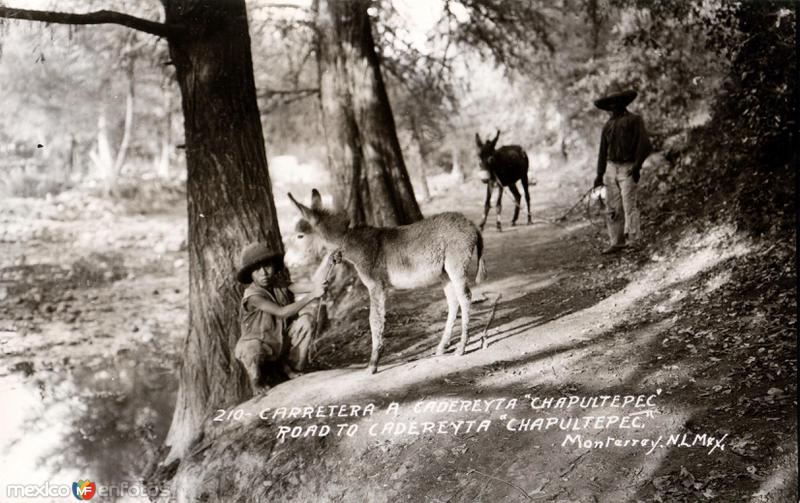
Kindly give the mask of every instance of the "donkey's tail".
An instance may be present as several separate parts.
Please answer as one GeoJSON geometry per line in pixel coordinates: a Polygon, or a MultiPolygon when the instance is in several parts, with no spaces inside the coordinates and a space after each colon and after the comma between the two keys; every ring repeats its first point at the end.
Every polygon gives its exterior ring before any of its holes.
{"type": "Polygon", "coordinates": [[[479,284],[487,278],[487,273],[483,256],[483,241],[482,234],[476,226],[475,230],[477,235],[476,245],[477,251],[478,267],[476,276],[475,280],[476,284],[479,284]]]}

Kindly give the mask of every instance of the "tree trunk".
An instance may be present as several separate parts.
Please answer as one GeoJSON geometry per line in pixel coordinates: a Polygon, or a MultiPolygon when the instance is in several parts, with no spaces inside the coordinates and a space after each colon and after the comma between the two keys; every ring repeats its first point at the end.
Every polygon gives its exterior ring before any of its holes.
{"type": "Polygon", "coordinates": [[[135,58],[130,56],[127,63],[126,72],[127,82],[128,86],[126,94],[126,109],[123,128],[123,135],[114,161],[110,183],[109,190],[115,185],[126,159],[131,136],[132,136],[135,98],[135,58]]]}
{"type": "Polygon", "coordinates": [[[111,176],[111,170],[113,162],[107,128],[107,123],[105,115],[105,110],[101,109],[98,119],[97,138],[97,146],[96,151],[91,151],[90,156],[93,164],[95,168],[94,172],[104,181],[107,183],[111,176]]]}
{"type": "Polygon", "coordinates": [[[451,171],[451,175],[460,183],[464,180],[464,175],[459,159],[459,150],[458,146],[454,143],[451,147],[452,167],[451,171]]]}
{"type": "Polygon", "coordinates": [[[157,153],[156,154],[154,161],[155,172],[160,179],[166,180],[170,179],[170,157],[171,145],[167,136],[162,136],[160,140],[161,144],[157,153]]]}
{"type": "Polygon", "coordinates": [[[592,54],[596,59],[600,54],[600,48],[599,39],[601,22],[598,4],[598,0],[588,0],[587,6],[589,19],[591,24],[591,44],[592,54]]]}
{"type": "Polygon", "coordinates": [[[126,95],[126,107],[123,130],[123,135],[116,156],[113,155],[109,139],[105,111],[101,111],[98,121],[97,152],[92,154],[92,160],[104,182],[106,194],[109,195],[115,186],[123,164],[124,164],[133,127],[135,79],[134,72],[134,61],[130,59],[126,71],[128,89],[126,95]]]}
{"type": "Polygon", "coordinates": [[[416,143],[420,160],[419,168],[420,184],[422,191],[423,200],[429,200],[431,196],[428,184],[426,169],[428,162],[427,150],[423,142],[417,121],[413,114],[411,116],[411,125],[412,140],[416,143]]]}
{"type": "Polygon", "coordinates": [[[319,83],[323,122],[328,150],[329,163],[334,183],[334,203],[338,209],[346,211],[354,224],[366,224],[380,226],[393,226],[411,223],[422,218],[403,159],[392,113],[381,72],[373,38],[368,10],[369,0],[338,1],[334,0],[315,0],[318,46],[319,83]]]}
{"type": "Polygon", "coordinates": [[[164,109],[165,116],[161,122],[161,130],[160,139],[161,145],[159,150],[154,159],[154,165],[157,176],[165,180],[169,179],[171,174],[171,164],[170,166],[172,147],[172,123],[171,94],[170,89],[163,89],[164,109]]]}
{"type": "Polygon", "coordinates": [[[65,181],[69,182],[74,172],[75,167],[76,145],[75,133],[70,133],[69,138],[70,138],[69,143],[68,157],[66,165],[65,174],[65,181]]]}
{"type": "Polygon", "coordinates": [[[177,402],[166,444],[172,448],[166,462],[181,457],[200,431],[204,420],[211,411],[242,402],[252,395],[245,372],[233,356],[233,348],[239,336],[237,316],[242,291],[234,277],[239,250],[249,242],[263,241],[283,251],[273,198],[255,92],[247,16],[244,0],[198,1],[165,2],[166,22],[186,26],[183,35],[169,38],[169,48],[182,96],[188,176],[187,187],[189,229],[189,331],[184,347],[177,402]]]}

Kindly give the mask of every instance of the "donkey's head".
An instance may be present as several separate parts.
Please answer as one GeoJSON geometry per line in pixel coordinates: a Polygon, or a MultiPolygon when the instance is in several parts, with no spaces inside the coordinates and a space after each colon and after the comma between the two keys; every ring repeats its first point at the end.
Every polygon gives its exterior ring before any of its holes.
{"type": "Polygon", "coordinates": [[[493,139],[482,142],[478,132],[475,136],[480,161],[479,176],[482,182],[486,183],[493,177],[492,167],[496,144],[500,134],[499,128],[496,135],[493,139]]]}
{"type": "Polygon", "coordinates": [[[308,207],[298,202],[291,193],[288,194],[289,198],[301,213],[303,219],[297,225],[297,230],[314,237],[317,238],[327,245],[336,247],[340,246],[349,226],[350,221],[346,214],[334,212],[323,208],[320,194],[316,189],[312,189],[311,206],[308,207]]]}

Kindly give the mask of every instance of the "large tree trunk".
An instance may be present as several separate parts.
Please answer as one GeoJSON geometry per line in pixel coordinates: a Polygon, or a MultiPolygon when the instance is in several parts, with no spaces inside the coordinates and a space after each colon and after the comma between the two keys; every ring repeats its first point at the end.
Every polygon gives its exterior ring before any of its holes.
{"type": "Polygon", "coordinates": [[[317,17],[319,79],[323,121],[328,150],[329,164],[335,185],[334,200],[336,207],[347,212],[353,223],[386,226],[404,225],[422,218],[403,159],[387,94],[385,88],[375,47],[368,12],[370,0],[316,0],[314,6],[317,17]]]}
{"type": "Polygon", "coordinates": [[[166,442],[171,448],[167,461],[181,457],[198,433],[208,412],[242,402],[252,394],[244,371],[231,354],[239,335],[237,316],[241,291],[234,277],[238,252],[247,242],[262,241],[282,250],[255,91],[245,1],[204,2],[198,1],[165,2],[166,22],[186,26],[185,34],[169,38],[169,46],[182,96],[188,176],[187,185],[189,236],[190,327],[184,348],[176,408],[166,442]]]}

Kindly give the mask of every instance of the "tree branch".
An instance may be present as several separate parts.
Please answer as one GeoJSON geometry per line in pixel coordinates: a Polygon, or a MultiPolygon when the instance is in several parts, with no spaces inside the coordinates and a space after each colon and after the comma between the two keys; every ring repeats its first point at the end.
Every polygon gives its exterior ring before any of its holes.
{"type": "Polygon", "coordinates": [[[297,10],[309,14],[313,13],[310,8],[300,5],[285,3],[269,3],[263,6],[266,8],[289,9],[297,10]]]}
{"type": "Polygon", "coordinates": [[[261,115],[265,116],[280,107],[282,107],[298,101],[304,100],[310,97],[319,95],[319,89],[308,89],[295,91],[289,90],[279,90],[276,92],[265,92],[258,96],[260,104],[262,99],[268,101],[260,106],[261,115]]]}
{"type": "Polygon", "coordinates": [[[261,95],[264,97],[270,97],[276,95],[286,95],[309,94],[315,94],[319,93],[319,88],[310,88],[288,89],[277,89],[265,88],[261,95]]]}
{"type": "Polygon", "coordinates": [[[0,18],[25,20],[30,21],[38,21],[48,23],[79,25],[106,24],[116,24],[161,37],[167,38],[179,34],[182,30],[181,26],[173,25],[152,21],[113,11],[105,10],[83,13],[71,13],[22,9],[0,6],[0,18]]]}

